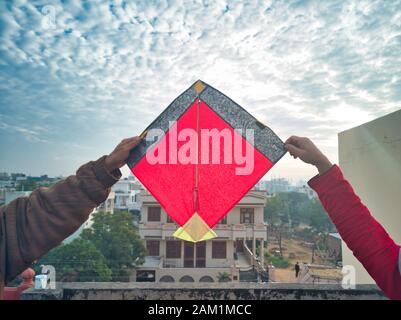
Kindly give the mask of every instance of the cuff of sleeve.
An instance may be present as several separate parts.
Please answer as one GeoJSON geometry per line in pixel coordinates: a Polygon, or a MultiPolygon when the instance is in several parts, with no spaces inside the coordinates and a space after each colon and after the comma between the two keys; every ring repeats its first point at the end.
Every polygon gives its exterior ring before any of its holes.
{"type": "Polygon", "coordinates": [[[113,185],[120,179],[121,175],[121,171],[118,169],[114,170],[111,172],[108,171],[105,166],[104,163],[106,156],[103,156],[96,161],[94,162],[93,169],[96,176],[99,181],[107,188],[111,187],[113,185]]]}
{"type": "Polygon", "coordinates": [[[316,192],[319,194],[323,193],[328,190],[336,186],[339,180],[343,179],[343,175],[340,168],[336,165],[333,165],[330,169],[323,174],[321,175],[318,174],[308,181],[308,185],[316,192]]]}
{"type": "Polygon", "coordinates": [[[400,274],[401,276],[401,248],[399,252],[399,257],[398,266],[400,274]]]}

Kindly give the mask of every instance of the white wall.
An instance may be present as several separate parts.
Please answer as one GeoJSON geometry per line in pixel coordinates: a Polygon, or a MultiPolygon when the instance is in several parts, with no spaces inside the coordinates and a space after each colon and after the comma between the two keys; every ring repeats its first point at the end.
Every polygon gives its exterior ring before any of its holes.
{"type": "MultiPolygon", "coordinates": [[[[350,182],[364,203],[370,210],[372,214],[384,227],[397,243],[401,243],[401,110],[352,129],[339,133],[339,163],[346,177],[350,182]]],[[[343,243],[343,265],[354,265],[356,269],[356,277],[357,283],[372,283],[373,281],[360,263],[354,257],[349,249],[343,243]]]]}
{"type": "MultiPolygon", "coordinates": [[[[240,213],[240,209],[241,207],[235,206],[227,215],[227,224],[240,224],[240,217],[241,217],[240,213]]],[[[264,208],[262,207],[257,207],[253,205],[249,205],[248,207],[253,208],[254,208],[254,223],[257,224],[264,223],[264,208]]],[[[241,206],[245,208],[248,206],[241,206]]]]}

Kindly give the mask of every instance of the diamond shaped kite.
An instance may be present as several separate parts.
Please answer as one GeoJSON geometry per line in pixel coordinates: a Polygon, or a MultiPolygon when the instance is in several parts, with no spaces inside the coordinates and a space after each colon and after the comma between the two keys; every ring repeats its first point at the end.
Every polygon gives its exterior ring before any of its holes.
{"type": "Polygon", "coordinates": [[[131,151],[127,163],[133,173],[163,207],[168,215],[180,226],[173,235],[178,238],[194,242],[210,239],[218,236],[212,229],[236,204],[272,167],[286,152],[283,142],[272,130],[257,120],[244,109],[220,92],[202,81],[198,80],[170,104],[145,130],[142,134],[144,138],[138,146],[131,151]]]}

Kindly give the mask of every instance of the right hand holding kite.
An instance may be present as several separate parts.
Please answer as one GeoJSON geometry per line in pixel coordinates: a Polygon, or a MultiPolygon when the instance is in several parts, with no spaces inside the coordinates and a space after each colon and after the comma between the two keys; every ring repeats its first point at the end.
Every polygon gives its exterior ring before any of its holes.
{"type": "Polygon", "coordinates": [[[294,157],[294,159],[299,158],[306,163],[316,166],[318,170],[320,175],[321,175],[327,171],[332,167],[332,163],[328,159],[316,146],[310,139],[305,137],[292,136],[286,140],[285,145],[286,149],[289,151],[290,155],[294,157]]]}

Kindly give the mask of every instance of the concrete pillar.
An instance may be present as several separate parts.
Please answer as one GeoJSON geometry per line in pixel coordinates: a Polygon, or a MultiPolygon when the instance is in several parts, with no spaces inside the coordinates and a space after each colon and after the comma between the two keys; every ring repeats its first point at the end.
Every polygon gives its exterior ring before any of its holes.
{"type": "Polygon", "coordinates": [[[260,261],[263,268],[264,266],[264,245],[265,247],[264,241],[265,240],[261,239],[260,252],[260,261]]]}
{"type": "Polygon", "coordinates": [[[180,263],[180,267],[184,267],[184,241],[180,240],[181,244],[181,256],[180,263]]]}

